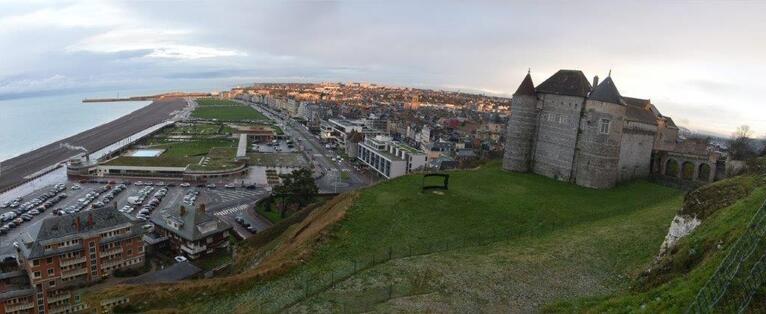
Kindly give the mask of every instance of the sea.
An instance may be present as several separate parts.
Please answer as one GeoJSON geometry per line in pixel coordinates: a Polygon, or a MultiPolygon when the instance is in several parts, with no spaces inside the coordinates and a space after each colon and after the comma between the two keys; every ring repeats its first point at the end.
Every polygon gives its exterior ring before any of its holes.
{"type": "Polygon", "coordinates": [[[102,92],[85,93],[0,100],[0,161],[8,159],[111,121],[152,103],[149,101],[86,103],[81,102],[85,98],[101,98],[108,97],[148,95],[157,91],[142,91],[124,95],[102,92]]]}

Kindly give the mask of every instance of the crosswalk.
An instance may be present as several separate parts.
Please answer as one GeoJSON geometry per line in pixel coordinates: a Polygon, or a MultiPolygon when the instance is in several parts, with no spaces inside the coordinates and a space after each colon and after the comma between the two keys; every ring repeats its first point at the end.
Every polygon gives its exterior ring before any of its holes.
{"type": "Polygon", "coordinates": [[[247,204],[237,206],[233,207],[216,212],[214,215],[219,217],[231,215],[238,214],[247,208],[247,204]]]}
{"type": "Polygon", "coordinates": [[[214,192],[220,197],[220,202],[224,203],[232,201],[240,200],[246,198],[251,198],[261,193],[259,191],[241,190],[218,190],[214,192]]]}

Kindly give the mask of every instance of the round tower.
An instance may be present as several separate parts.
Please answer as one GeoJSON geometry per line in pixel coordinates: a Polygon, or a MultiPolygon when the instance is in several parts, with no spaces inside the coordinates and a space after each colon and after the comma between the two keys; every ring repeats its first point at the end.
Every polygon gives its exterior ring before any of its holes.
{"type": "Polygon", "coordinates": [[[611,78],[607,77],[603,82],[593,88],[585,103],[584,111],[580,125],[580,132],[578,137],[575,164],[576,173],[575,178],[576,184],[587,187],[596,188],[610,188],[616,185],[619,177],[619,163],[624,121],[626,110],[626,105],[611,78]]]}
{"type": "Polygon", "coordinates": [[[511,101],[511,115],[509,119],[506,131],[506,139],[503,163],[503,168],[510,171],[523,172],[529,171],[531,162],[533,139],[537,125],[537,98],[532,80],[530,74],[528,73],[514,94],[511,101]]]}

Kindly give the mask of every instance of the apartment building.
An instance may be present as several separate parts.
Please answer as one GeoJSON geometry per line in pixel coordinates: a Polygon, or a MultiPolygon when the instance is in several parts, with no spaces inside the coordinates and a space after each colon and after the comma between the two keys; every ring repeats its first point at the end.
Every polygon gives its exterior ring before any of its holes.
{"type": "MultiPolygon", "coordinates": [[[[20,268],[29,279],[29,287],[33,296],[22,300],[33,300],[33,305],[28,312],[37,313],[68,313],[84,310],[84,304],[79,302],[79,296],[72,293],[75,289],[89,285],[108,277],[116,270],[129,268],[140,267],[144,264],[144,245],[142,240],[143,228],[112,208],[103,208],[78,213],[74,215],[54,216],[44,219],[38,229],[21,234],[20,241],[14,243],[17,253],[17,260],[20,268]]],[[[30,306],[15,298],[3,302],[16,301],[17,308],[30,306]]],[[[10,311],[6,302],[5,308],[6,313],[17,312],[10,311]]]]}
{"type": "Polygon", "coordinates": [[[183,207],[171,208],[156,211],[152,214],[151,221],[155,226],[155,233],[157,233],[159,239],[167,239],[172,250],[179,255],[184,255],[192,259],[195,259],[203,255],[213,253],[216,249],[229,247],[228,236],[232,228],[229,224],[205,212],[204,208],[193,209],[187,209],[183,207]]]}
{"type": "Polygon", "coordinates": [[[388,136],[378,135],[374,137],[366,137],[364,141],[359,143],[358,154],[357,158],[369,166],[385,178],[393,178],[401,176],[424,167],[426,163],[426,154],[423,152],[405,144],[394,141],[388,136]]]}
{"type": "Polygon", "coordinates": [[[34,296],[34,291],[31,286],[25,272],[17,270],[0,273],[0,314],[13,313],[27,313],[34,312],[35,307],[34,296]]]}

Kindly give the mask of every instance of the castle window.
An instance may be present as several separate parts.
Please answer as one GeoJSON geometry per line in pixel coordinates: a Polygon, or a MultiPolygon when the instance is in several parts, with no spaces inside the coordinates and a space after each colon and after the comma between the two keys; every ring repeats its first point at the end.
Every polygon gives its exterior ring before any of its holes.
{"type": "Polygon", "coordinates": [[[563,124],[567,124],[568,120],[567,122],[567,117],[563,115],[559,115],[559,123],[563,124]]]}
{"type": "Polygon", "coordinates": [[[606,119],[601,119],[600,124],[600,133],[605,134],[609,134],[610,120],[606,119]]]}

